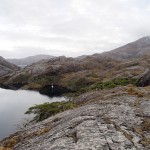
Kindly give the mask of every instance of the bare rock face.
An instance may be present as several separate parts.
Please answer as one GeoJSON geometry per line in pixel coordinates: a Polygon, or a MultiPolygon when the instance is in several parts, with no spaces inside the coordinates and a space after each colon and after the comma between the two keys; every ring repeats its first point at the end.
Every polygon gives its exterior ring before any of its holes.
{"type": "Polygon", "coordinates": [[[7,61],[2,57],[0,55],[0,76],[7,75],[5,74],[12,73],[14,71],[20,70],[19,69],[19,67],[15,66],[17,65],[12,64],[7,61]]]}
{"type": "Polygon", "coordinates": [[[139,85],[142,86],[146,86],[150,85],[150,71],[147,71],[139,80],[139,85]]]}
{"type": "Polygon", "coordinates": [[[150,99],[150,93],[149,89],[130,87],[125,88],[117,88],[114,90],[93,92],[88,94],[90,98],[89,98],[85,104],[85,98],[87,95],[80,97],[80,104],[82,103],[81,98],[83,97],[84,105],[74,109],[60,113],[45,120],[36,124],[27,127],[23,130],[0,142],[1,148],[6,148],[10,147],[14,150],[120,150],[150,150],[150,127],[149,129],[150,122],[149,118],[145,117],[150,115],[150,107],[149,103],[150,99]],[[143,97],[138,93],[142,91],[143,97]],[[96,93],[98,97],[94,97],[96,93]]]}

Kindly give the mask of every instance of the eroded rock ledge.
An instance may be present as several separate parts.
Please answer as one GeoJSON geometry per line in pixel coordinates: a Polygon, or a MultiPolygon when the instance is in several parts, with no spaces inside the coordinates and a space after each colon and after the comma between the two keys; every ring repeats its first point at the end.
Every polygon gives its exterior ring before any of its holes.
{"type": "Polygon", "coordinates": [[[78,108],[60,113],[45,120],[36,124],[28,126],[23,130],[7,138],[0,142],[1,148],[10,148],[14,150],[120,150],[146,150],[150,149],[150,87],[141,88],[131,87],[129,86],[124,88],[122,87],[118,87],[114,89],[105,91],[97,91],[82,95],[75,100],[78,104],[78,108]]]}

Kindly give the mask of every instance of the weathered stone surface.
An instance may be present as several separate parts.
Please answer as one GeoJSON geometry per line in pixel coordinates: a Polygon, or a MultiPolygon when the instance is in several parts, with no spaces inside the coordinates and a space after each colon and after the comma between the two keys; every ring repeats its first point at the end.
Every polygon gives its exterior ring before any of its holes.
{"type": "Polygon", "coordinates": [[[142,86],[146,86],[150,85],[150,70],[146,72],[139,80],[139,85],[142,86]]]}
{"type": "Polygon", "coordinates": [[[141,108],[143,111],[144,116],[150,117],[150,101],[146,100],[148,101],[144,101],[144,99],[141,103],[141,108]]]}
{"type": "MultiPolygon", "coordinates": [[[[103,91],[97,91],[96,93],[101,92],[96,95],[101,95],[96,98],[94,92],[89,93],[90,100],[88,100],[86,104],[75,109],[63,112],[49,118],[41,122],[31,125],[27,127],[22,131],[14,135],[18,137],[18,141],[12,146],[13,150],[150,150],[150,144],[141,144],[141,141],[146,140],[142,137],[149,138],[149,131],[142,131],[141,124],[143,120],[149,113],[150,107],[149,103],[150,99],[149,95],[150,93],[149,89],[142,89],[145,93],[144,97],[139,97],[137,93],[134,94],[126,92],[126,88],[117,88],[113,90],[103,91]],[[138,110],[141,115],[139,116],[135,115],[138,110]],[[103,98],[102,95],[106,95],[103,98]]],[[[4,140],[0,143],[0,145],[7,146],[10,141],[14,137],[12,134],[12,137],[4,140]]]]}

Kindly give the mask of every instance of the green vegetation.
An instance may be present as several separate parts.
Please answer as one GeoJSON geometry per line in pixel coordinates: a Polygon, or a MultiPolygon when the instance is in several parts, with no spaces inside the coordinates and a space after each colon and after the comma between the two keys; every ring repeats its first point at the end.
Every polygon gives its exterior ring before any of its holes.
{"type": "Polygon", "coordinates": [[[40,78],[42,77],[37,77],[33,79],[32,80],[33,83],[36,84],[34,83],[42,85],[47,85],[48,83],[52,84],[50,83],[54,83],[57,77],[55,76],[43,76],[45,77],[40,78]]]}
{"type": "Polygon", "coordinates": [[[74,90],[78,90],[82,88],[86,88],[88,86],[92,84],[92,83],[88,78],[82,77],[80,78],[79,78],[75,80],[73,80],[68,83],[68,87],[74,90]]]}
{"type": "Polygon", "coordinates": [[[91,82],[86,78],[80,78],[80,79],[76,81],[72,81],[71,80],[70,85],[72,85],[73,89],[75,89],[76,93],[76,95],[79,95],[85,92],[90,91],[96,89],[106,89],[115,88],[117,86],[125,86],[129,84],[136,85],[137,85],[138,82],[137,79],[121,78],[115,78],[109,81],[95,83],[91,82]]]}
{"type": "Polygon", "coordinates": [[[78,96],[83,93],[93,90],[98,89],[96,90],[101,89],[101,90],[103,89],[107,89],[114,88],[118,86],[125,86],[131,84],[136,86],[138,84],[138,80],[133,78],[120,78],[122,77],[115,78],[111,80],[103,82],[99,82],[92,80],[91,80],[88,78],[86,78],[82,77],[77,80],[73,80],[69,82],[68,87],[69,88],[75,91],[74,96],[78,96]]]}
{"type": "Polygon", "coordinates": [[[26,73],[20,73],[22,74],[18,74],[14,80],[13,78],[13,82],[16,83],[23,83],[27,82],[27,81],[29,77],[26,73]]]}
{"type": "Polygon", "coordinates": [[[33,114],[31,113],[35,114],[35,118],[34,116],[33,120],[34,121],[38,122],[43,120],[51,116],[60,112],[62,112],[69,109],[73,109],[75,106],[75,104],[71,101],[63,101],[61,102],[46,103],[42,104],[33,106],[28,109],[29,110],[24,113],[27,114],[33,114]]]}
{"type": "Polygon", "coordinates": [[[79,78],[75,80],[73,80],[69,82],[68,81],[68,86],[67,87],[72,90],[75,91],[75,95],[77,96],[83,93],[84,93],[89,90],[89,88],[94,82],[91,80],[87,78],[83,77],[79,78]]]}
{"type": "Polygon", "coordinates": [[[49,85],[53,83],[54,84],[57,79],[57,76],[50,76],[46,75],[44,76],[40,76],[31,78],[29,83],[24,87],[27,89],[39,89],[46,85],[49,85]]]}
{"type": "Polygon", "coordinates": [[[125,86],[129,84],[136,85],[137,85],[137,79],[133,79],[123,78],[116,78],[110,81],[103,82],[97,83],[92,86],[92,89],[106,89],[113,88],[120,85],[121,86],[125,86]]]}
{"type": "MultiPolygon", "coordinates": [[[[103,82],[97,83],[94,84],[89,82],[90,81],[86,79],[88,78],[81,78],[79,79],[71,82],[70,85],[72,85],[76,92],[75,91],[75,96],[77,96],[88,91],[96,89],[106,89],[113,88],[117,86],[125,86],[129,84],[137,85],[137,81],[136,79],[120,78],[116,78],[110,81],[103,82]]],[[[41,121],[53,115],[66,110],[71,109],[75,107],[75,104],[71,101],[65,101],[61,102],[46,103],[38,105],[37,105],[30,107],[26,113],[24,114],[35,114],[35,117],[32,119],[35,121],[41,121]]]]}

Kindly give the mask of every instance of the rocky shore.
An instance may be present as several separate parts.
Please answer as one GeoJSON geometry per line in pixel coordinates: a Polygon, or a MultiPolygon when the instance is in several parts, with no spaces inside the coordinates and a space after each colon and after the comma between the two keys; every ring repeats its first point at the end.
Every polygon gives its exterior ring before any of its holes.
{"type": "Polygon", "coordinates": [[[129,86],[125,87],[118,87],[113,89],[107,90],[95,91],[84,94],[75,99],[77,107],[72,110],[69,110],[55,115],[41,122],[30,125],[0,142],[0,150],[54,150],[120,150],[150,150],[150,87],[140,88],[129,86]]]}

